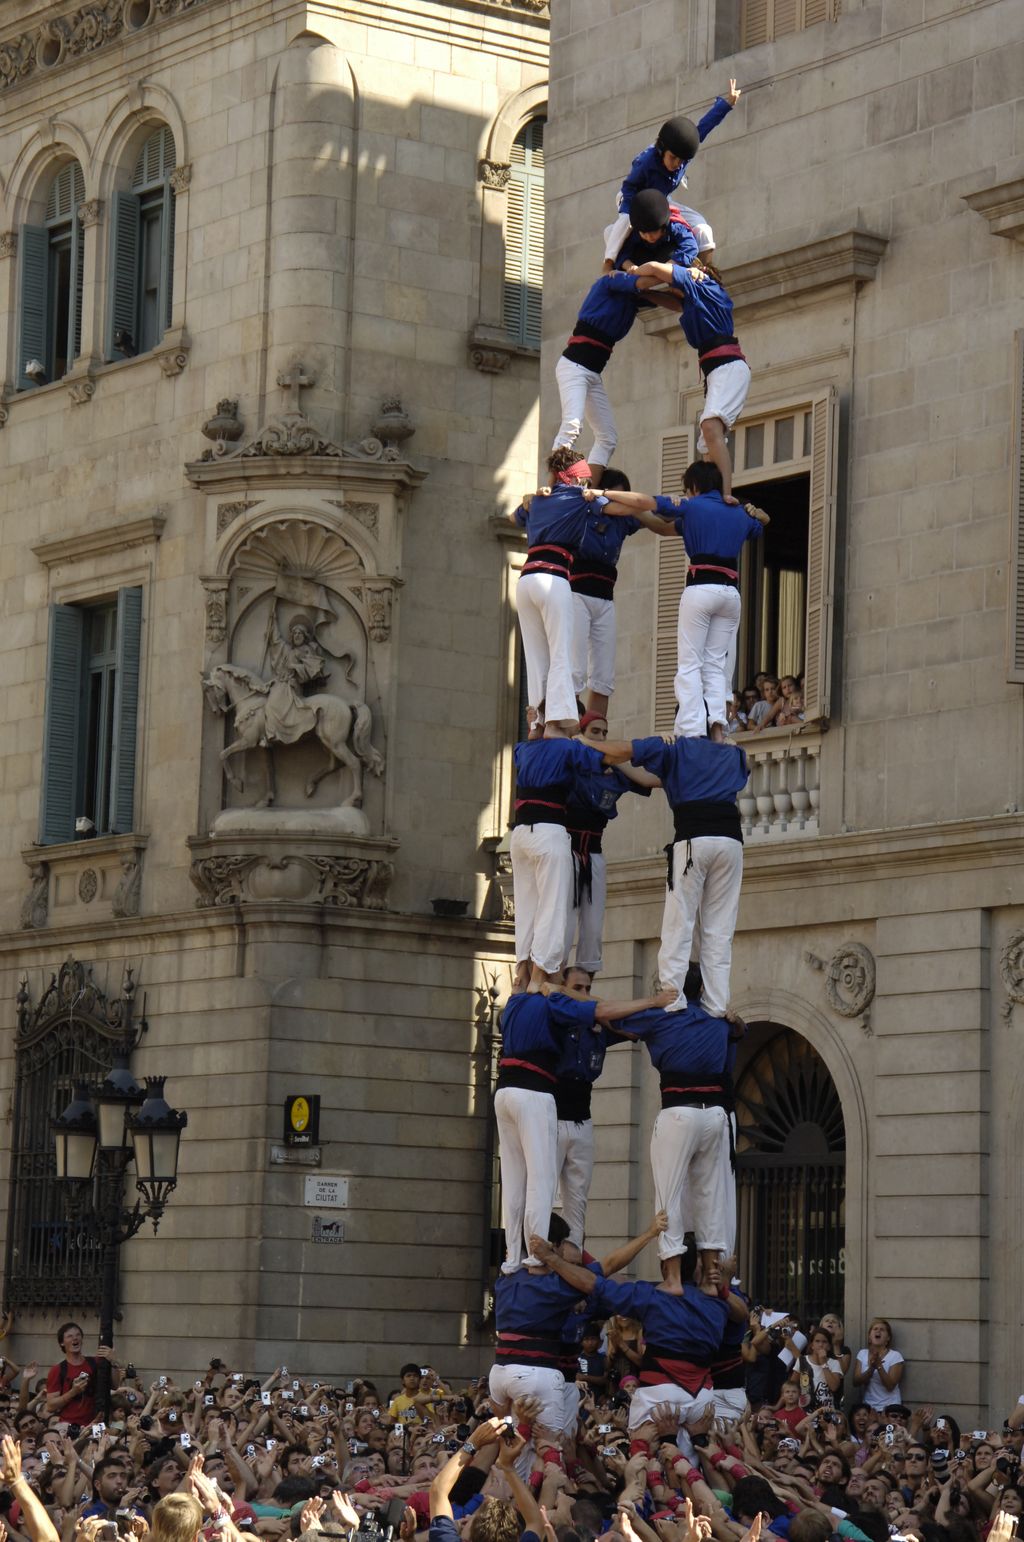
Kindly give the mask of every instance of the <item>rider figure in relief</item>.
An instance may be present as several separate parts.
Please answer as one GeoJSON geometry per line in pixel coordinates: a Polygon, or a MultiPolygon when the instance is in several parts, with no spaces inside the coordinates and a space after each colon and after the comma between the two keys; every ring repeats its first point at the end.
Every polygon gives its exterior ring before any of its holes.
{"type": "Polygon", "coordinates": [[[301,687],[325,682],[328,676],[323,655],[316,641],[312,625],[305,617],[295,616],[289,627],[289,642],[282,635],[277,619],[276,602],[271,618],[272,629],[268,649],[273,677],[265,703],[265,724],[262,744],[281,743],[290,744],[316,729],[316,713],[304,698],[301,687]]]}

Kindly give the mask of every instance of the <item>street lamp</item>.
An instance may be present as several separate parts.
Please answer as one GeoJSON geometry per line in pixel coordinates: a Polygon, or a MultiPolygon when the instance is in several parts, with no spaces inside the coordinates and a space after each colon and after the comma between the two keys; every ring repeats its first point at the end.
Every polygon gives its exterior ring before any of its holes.
{"type": "MultiPolygon", "coordinates": [[[[187,1114],[170,1108],[163,1096],[165,1077],[146,1077],[146,1091],[136,1082],[128,1066],[128,1051],[116,1051],[113,1065],[101,1084],[76,1083],[71,1103],[50,1123],[54,1133],[57,1177],[64,1182],[69,1210],[81,1216],[83,1226],[91,1228],[102,1249],[102,1272],[99,1343],[112,1350],[120,1247],[150,1219],[156,1232],[168,1198],[176,1186],[181,1131],[187,1124],[187,1114]],[[138,1196],[131,1210],[126,1208],[124,1194],[126,1170],[134,1158],[138,1196]]],[[[105,1357],[97,1361],[96,1388],[97,1409],[105,1423],[110,1416],[111,1364],[105,1357]]]]}

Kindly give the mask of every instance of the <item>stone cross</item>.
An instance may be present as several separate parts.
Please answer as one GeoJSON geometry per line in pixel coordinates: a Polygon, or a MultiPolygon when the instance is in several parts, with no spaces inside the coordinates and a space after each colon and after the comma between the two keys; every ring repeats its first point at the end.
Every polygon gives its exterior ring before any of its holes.
{"type": "Polygon", "coordinates": [[[287,412],[301,415],[300,396],[301,390],[313,386],[316,382],[316,376],[307,373],[304,365],[297,361],[288,370],[277,373],[277,384],[288,392],[287,412]]]}

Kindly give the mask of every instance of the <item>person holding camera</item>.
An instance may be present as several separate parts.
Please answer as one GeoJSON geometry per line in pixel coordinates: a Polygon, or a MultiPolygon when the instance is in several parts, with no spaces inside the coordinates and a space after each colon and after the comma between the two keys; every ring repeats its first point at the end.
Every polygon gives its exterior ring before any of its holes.
{"type": "Polygon", "coordinates": [[[459,1542],[460,1534],[455,1522],[450,1496],[460,1477],[484,1448],[500,1441],[497,1464],[512,1494],[512,1502],[490,1498],[475,1514],[469,1530],[470,1542],[477,1538],[515,1536],[518,1529],[516,1512],[523,1525],[518,1542],[539,1542],[545,1531],[544,1522],[537,1502],[516,1471],[515,1463],[525,1449],[525,1439],[517,1430],[512,1414],[501,1417],[492,1417],[471,1431],[434,1478],[429,1495],[429,1542],[459,1542]],[[503,1512],[495,1515],[492,1506],[503,1512]]]}
{"type": "MultiPolygon", "coordinates": [[[[58,1414],[69,1423],[84,1425],[93,1421],[96,1409],[96,1375],[98,1358],[113,1360],[112,1350],[106,1346],[99,1346],[95,1357],[83,1354],[84,1334],[79,1324],[69,1321],[58,1328],[57,1339],[65,1358],[49,1370],[46,1383],[46,1410],[49,1415],[58,1414]]],[[[120,1381],[117,1366],[112,1366],[111,1386],[116,1387],[120,1381]]]]}

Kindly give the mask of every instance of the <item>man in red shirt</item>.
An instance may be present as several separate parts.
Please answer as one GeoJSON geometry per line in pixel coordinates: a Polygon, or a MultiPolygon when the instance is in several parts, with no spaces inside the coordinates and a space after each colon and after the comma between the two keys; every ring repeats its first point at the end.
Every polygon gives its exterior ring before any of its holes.
{"type": "MultiPolygon", "coordinates": [[[[95,1393],[97,1358],[113,1359],[110,1347],[99,1346],[96,1357],[83,1355],[83,1331],[76,1322],[62,1324],[57,1334],[57,1340],[66,1357],[48,1371],[46,1386],[46,1408],[48,1415],[59,1414],[70,1423],[85,1425],[93,1421],[96,1405],[95,1393]]],[[[112,1387],[117,1385],[116,1369],[112,1375],[112,1387]]]]}

